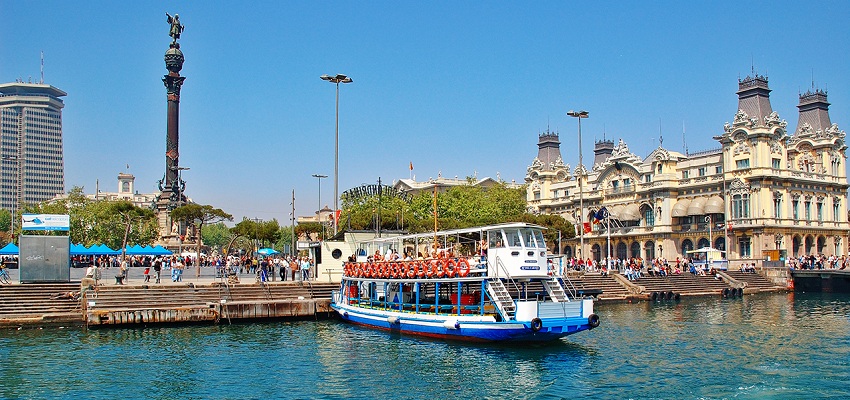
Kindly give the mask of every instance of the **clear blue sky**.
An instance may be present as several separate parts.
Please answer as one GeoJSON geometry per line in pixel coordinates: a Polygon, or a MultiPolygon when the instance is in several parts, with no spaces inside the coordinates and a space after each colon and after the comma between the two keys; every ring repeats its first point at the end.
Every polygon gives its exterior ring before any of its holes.
{"type": "Polygon", "coordinates": [[[798,94],[814,86],[829,91],[830,116],[844,131],[850,129],[850,2],[737,2],[616,2],[607,4],[567,2],[413,2],[409,1],[325,2],[110,1],[96,2],[0,0],[0,81],[39,79],[40,50],[45,52],[45,82],[66,91],[64,118],[66,189],[79,185],[92,194],[98,179],[103,190],[116,191],[116,175],[130,166],[140,192],[153,192],[165,169],[166,100],[163,55],[170,41],[165,13],[178,14],[186,27],[180,42],[186,58],[180,112],[180,164],[192,168],[184,173],[189,197],[242,217],[275,218],[288,225],[291,193],[296,190],[296,215],[311,215],[319,205],[316,172],[331,176],[321,183],[321,204],[333,205],[334,86],[319,79],[322,74],[346,73],[355,81],[340,88],[340,192],[360,184],[409,178],[411,161],[417,181],[441,175],[445,177],[488,176],[521,182],[537,151],[537,135],[548,128],[560,133],[565,163],[577,165],[576,120],[564,115],[569,109],[587,109],[591,117],[583,122],[585,161],[591,162],[594,139],[624,139],[634,153],[645,157],[657,145],[660,132],[668,149],[683,151],[683,123],[690,152],[720,147],[712,138],[736,112],[737,79],[755,71],[770,78],[772,106],[792,129],[796,126],[798,94]]]}

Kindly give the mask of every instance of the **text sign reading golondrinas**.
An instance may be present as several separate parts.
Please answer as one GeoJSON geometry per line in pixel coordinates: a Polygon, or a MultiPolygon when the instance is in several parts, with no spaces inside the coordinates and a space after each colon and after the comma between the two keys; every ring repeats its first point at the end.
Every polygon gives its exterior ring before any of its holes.
{"type": "Polygon", "coordinates": [[[22,220],[21,229],[24,230],[59,231],[69,231],[70,225],[70,215],[52,214],[22,214],[22,220]]]}

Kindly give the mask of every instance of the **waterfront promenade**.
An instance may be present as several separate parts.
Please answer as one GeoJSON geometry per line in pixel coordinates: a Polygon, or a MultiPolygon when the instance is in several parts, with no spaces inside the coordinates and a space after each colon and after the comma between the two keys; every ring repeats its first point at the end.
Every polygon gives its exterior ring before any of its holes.
{"type": "MultiPolygon", "coordinates": [[[[65,324],[94,326],[107,325],[134,325],[231,322],[235,320],[322,318],[331,316],[330,294],[337,286],[335,282],[309,281],[272,281],[261,284],[257,282],[255,274],[243,273],[236,284],[216,275],[214,267],[202,267],[199,274],[195,268],[186,268],[181,281],[174,282],[169,271],[164,271],[161,283],[145,282],[142,268],[131,268],[124,283],[116,284],[117,268],[102,269],[96,290],[88,291],[79,301],[63,294],[79,291],[79,281],[85,273],[84,269],[71,269],[71,282],[60,284],[13,284],[0,287],[0,326],[35,326],[65,324]]],[[[676,301],[683,297],[712,296],[727,298],[736,298],[755,293],[785,291],[786,286],[778,286],[760,274],[726,270],[715,276],[696,276],[688,273],[663,277],[643,277],[632,281],[619,274],[603,275],[596,273],[571,273],[563,280],[566,288],[576,296],[594,296],[599,303],[676,301]]],[[[529,285],[527,290],[530,295],[543,295],[546,289],[529,285]]],[[[18,270],[10,270],[12,280],[18,282],[18,270]]]]}

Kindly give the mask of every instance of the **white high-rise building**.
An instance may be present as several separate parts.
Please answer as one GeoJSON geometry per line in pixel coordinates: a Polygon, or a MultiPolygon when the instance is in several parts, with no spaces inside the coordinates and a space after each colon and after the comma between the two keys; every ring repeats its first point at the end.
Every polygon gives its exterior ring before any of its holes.
{"type": "Polygon", "coordinates": [[[62,109],[65,103],[59,98],[68,95],[63,91],[47,84],[15,82],[0,84],[0,207],[13,211],[17,210],[21,203],[34,203],[51,199],[55,196],[64,192],[64,167],[62,125],[62,109]]]}

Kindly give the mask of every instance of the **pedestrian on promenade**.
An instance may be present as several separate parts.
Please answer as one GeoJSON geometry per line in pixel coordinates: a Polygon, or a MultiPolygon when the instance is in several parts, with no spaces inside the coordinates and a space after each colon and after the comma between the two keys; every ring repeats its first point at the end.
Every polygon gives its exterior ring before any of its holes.
{"type": "Polygon", "coordinates": [[[310,273],[311,263],[309,259],[310,258],[304,257],[301,263],[302,281],[309,281],[310,279],[310,273]]]}
{"type": "Polygon", "coordinates": [[[279,275],[281,279],[281,282],[286,281],[288,265],[288,263],[284,258],[283,260],[277,259],[278,261],[279,275]]]}
{"type": "Polygon", "coordinates": [[[155,278],[155,283],[159,284],[160,282],[161,284],[161,277],[162,261],[161,257],[157,257],[154,262],[153,265],[154,272],[155,278]]]}
{"type": "Polygon", "coordinates": [[[293,282],[296,280],[296,275],[300,268],[300,265],[297,257],[293,257],[290,263],[291,278],[293,282]]]}
{"type": "Polygon", "coordinates": [[[144,282],[150,282],[150,267],[146,267],[144,270],[143,274],[144,276],[144,282]]]}

